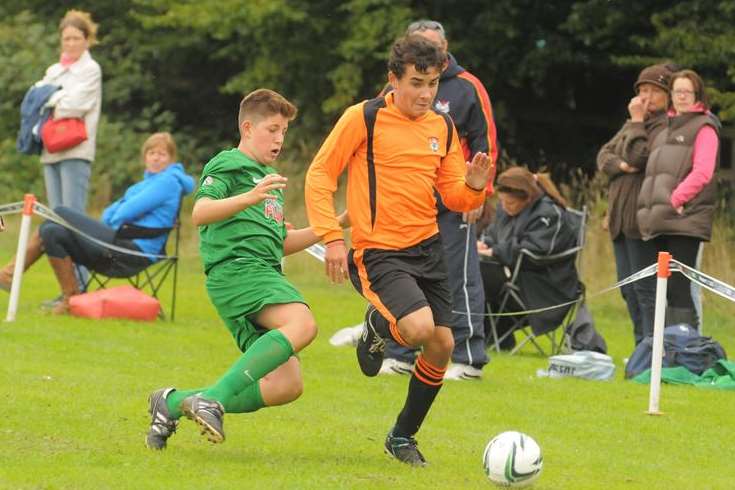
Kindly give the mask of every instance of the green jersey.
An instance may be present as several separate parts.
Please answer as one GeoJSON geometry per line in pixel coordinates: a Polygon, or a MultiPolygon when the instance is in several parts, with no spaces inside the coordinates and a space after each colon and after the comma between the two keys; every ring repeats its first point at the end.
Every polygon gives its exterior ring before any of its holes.
{"type": "MultiPolygon", "coordinates": [[[[286,234],[283,212],[283,194],[280,189],[269,192],[277,199],[267,199],[247,208],[224,220],[199,227],[200,243],[200,252],[206,274],[216,265],[239,259],[247,261],[251,260],[279,268],[283,254],[283,244],[286,234]]],[[[205,165],[200,181],[200,186],[194,199],[205,197],[216,200],[235,196],[249,191],[267,175],[277,173],[274,168],[257,162],[249,158],[236,148],[219,153],[205,165]]]]}

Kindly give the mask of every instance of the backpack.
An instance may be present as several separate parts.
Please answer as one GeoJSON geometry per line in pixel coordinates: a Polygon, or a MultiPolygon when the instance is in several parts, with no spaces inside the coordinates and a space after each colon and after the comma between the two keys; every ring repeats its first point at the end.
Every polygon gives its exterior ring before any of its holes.
{"type": "MultiPolygon", "coordinates": [[[[696,330],[687,324],[678,324],[664,328],[664,353],[662,367],[674,367],[681,366],[693,373],[700,375],[715,364],[720,359],[727,359],[726,353],[721,345],[710,337],[700,336],[696,330]]],[[[628,361],[625,371],[625,378],[631,378],[650,368],[652,359],[652,337],[646,337],[636,348],[628,361]]]]}

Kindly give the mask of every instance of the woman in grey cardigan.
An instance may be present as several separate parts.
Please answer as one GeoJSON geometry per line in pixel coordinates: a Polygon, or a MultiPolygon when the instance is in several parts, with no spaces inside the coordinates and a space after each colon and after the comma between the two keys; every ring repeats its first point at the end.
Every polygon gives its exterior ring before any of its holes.
{"type": "MultiPolygon", "coordinates": [[[[636,93],[628,105],[630,117],[614,137],[602,147],[597,156],[598,168],[609,177],[608,206],[608,225],[615,255],[618,281],[656,261],[656,249],[653,243],[644,241],[639,229],[637,215],[637,200],[645,174],[646,164],[656,135],[664,129],[667,121],[666,110],[668,102],[669,86],[672,71],[669,65],[660,64],[647,67],[640,74],[634,86],[636,93]]],[[[655,280],[650,277],[622,287],[621,292],[626,304],[633,325],[635,345],[645,337],[652,335],[655,304],[655,280]]]]}
{"type": "Polygon", "coordinates": [[[96,44],[97,25],[92,20],[90,14],[76,10],[69,10],[61,21],[59,27],[61,39],[61,59],[47,69],[44,78],[38,83],[56,85],[61,87],[50,99],[48,105],[53,106],[53,118],[81,118],[86,125],[87,140],[74,147],[50,154],[44,147],[40,160],[44,165],[44,174],[48,205],[52,208],[59,206],[65,206],[81,212],[85,210],[91,170],[90,166],[95,157],[96,135],[101,105],[101,70],[98,64],[90,55],[89,49],[96,44]]]}

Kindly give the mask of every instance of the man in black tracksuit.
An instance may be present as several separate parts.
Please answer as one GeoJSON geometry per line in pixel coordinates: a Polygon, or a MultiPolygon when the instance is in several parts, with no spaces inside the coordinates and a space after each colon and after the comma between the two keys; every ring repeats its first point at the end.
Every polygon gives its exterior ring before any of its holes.
{"type": "MultiPolygon", "coordinates": [[[[467,379],[480,377],[482,368],[488,361],[485,346],[483,316],[485,299],[476,246],[475,223],[482,212],[482,207],[470,213],[459,213],[448,210],[437,194],[438,214],[437,219],[444,248],[453,298],[454,322],[452,326],[455,343],[452,359],[452,365],[447,371],[444,379],[467,379]]],[[[458,64],[452,55],[448,54],[449,62],[441,76],[438,92],[434,102],[435,110],[450,114],[457,129],[467,162],[479,151],[491,155],[493,167],[497,161],[498,149],[496,142],[496,132],[489,97],[481,82],[458,64]]],[[[390,341],[386,350],[383,372],[409,373],[416,353],[390,341]]],[[[447,42],[442,25],[436,21],[423,20],[412,23],[407,30],[407,34],[420,34],[447,50],[447,42]]],[[[486,190],[488,197],[492,192],[493,171],[486,190]]]]}

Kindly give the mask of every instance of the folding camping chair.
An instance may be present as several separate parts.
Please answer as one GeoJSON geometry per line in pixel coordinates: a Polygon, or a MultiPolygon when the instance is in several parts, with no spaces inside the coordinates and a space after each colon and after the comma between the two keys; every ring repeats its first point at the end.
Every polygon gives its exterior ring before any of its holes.
{"type": "Polygon", "coordinates": [[[565,349],[569,350],[569,340],[566,329],[574,320],[578,307],[584,301],[584,287],[579,278],[581,252],[584,246],[587,215],[586,206],[581,210],[567,209],[577,229],[577,237],[575,246],[560,253],[549,255],[538,255],[526,249],[521,249],[519,256],[514,265],[509,278],[502,287],[498,305],[494,311],[491,304],[487,303],[492,344],[496,351],[500,351],[500,344],[508,337],[518,331],[524,336],[511,351],[511,355],[516,353],[529,341],[543,356],[547,355],[545,350],[538,340],[542,336],[547,337],[551,344],[550,354],[555,355],[565,349]],[[570,260],[574,268],[576,290],[569,298],[570,305],[563,307],[567,309],[560,322],[539,333],[535,333],[530,322],[534,314],[505,316],[510,325],[505,325],[505,332],[498,334],[501,320],[497,315],[542,308],[554,305],[551,304],[529,304],[521,287],[521,278],[525,271],[531,269],[547,277],[554,277],[559,267],[569,267],[570,260]],[[562,326],[560,334],[557,330],[562,326]]]}
{"type": "MultiPolygon", "coordinates": [[[[175,321],[175,315],[180,231],[181,225],[180,218],[181,202],[173,228],[148,228],[125,224],[116,232],[116,238],[126,239],[141,238],[153,238],[166,234],[166,239],[159,254],[165,256],[133,276],[123,277],[113,277],[91,270],[87,281],[85,285],[86,291],[105,289],[112,279],[127,279],[128,283],[137,289],[147,292],[160,301],[159,294],[167,277],[171,274],[173,279],[170,312],[170,320],[175,321]],[[172,233],[174,239],[172,255],[167,253],[167,246],[172,233]]],[[[163,306],[158,314],[161,319],[166,319],[163,306]]]]}

